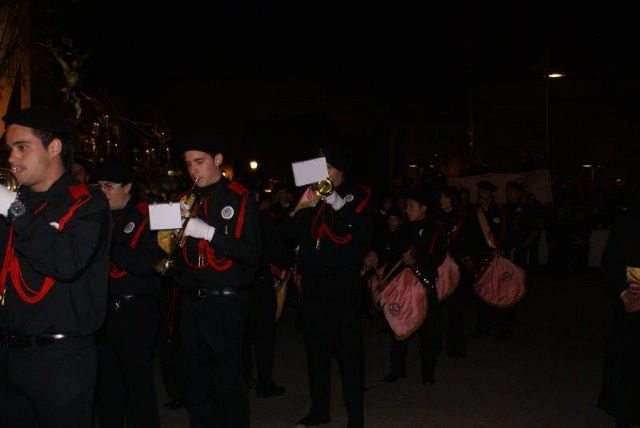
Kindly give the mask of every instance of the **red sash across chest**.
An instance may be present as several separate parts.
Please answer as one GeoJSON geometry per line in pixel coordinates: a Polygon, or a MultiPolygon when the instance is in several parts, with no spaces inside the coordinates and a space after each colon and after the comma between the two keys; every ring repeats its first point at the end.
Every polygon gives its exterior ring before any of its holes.
{"type": "MultiPolygon", "coordinates": [[[[233,265],[232,259],[217,255],[210,243],[203,239],[197,241],[197,248],[198,260],[194,263],[189,257],[187,245],[183,246],[182,253],[185,263],[189,268],[201,270],[206,268],[210,268],[216,271],[228,271],[233,265]]],[[[235,182],[231,182],[227,187],[241,197],[240,207],[233,236],[238,240],[241,236],[245,221],[246,211],[246,207],[250,194],[247,189],[235,182]]],[[[204,198],[202,208],[205,219],[209,219],[209,211],[208,198],[204,198]]]]}
{"type": "MultiPolygon", "coordinates": [[[[4,298],[8,277],[10,277],[13,286],[20,299],[27,303],[32,304],[41,302],[55,284],[55,280],[50,277],[45,277],[39,289],[32,288],[23,277],[19,259],[16,255],[13,243],[14,232],[12,226],[9,230],[9,235],[4,259],[0,273],[0,296],[4,298]]],[[[68,222],[79,208],[89,202],[92,198],[85,185],[80,184],[69,186],[68,190],[75,202],[70,208],[58,221],[57,232],[62,232],[68,222]]],[[[43,212],[47,205],[46,202],[34,209],[33,215],[38,215],[43,212]]]]}

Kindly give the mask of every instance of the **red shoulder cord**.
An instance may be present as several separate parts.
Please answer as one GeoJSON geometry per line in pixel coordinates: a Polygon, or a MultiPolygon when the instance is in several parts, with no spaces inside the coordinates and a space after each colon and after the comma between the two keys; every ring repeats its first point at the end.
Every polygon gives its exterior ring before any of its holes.
{"type": "MultiPolygon", "coordinates": [[[[33,304],[40,302],[48,293],[55,283],[54,279],[50,277],[45,277],[39,291],[32,289],[23,277],[18,257],[15,254],[15,250],[12,244],[13,238],[13,227],[10,227],[5,256],[0,274],[0,295],[4,297],[7,281],[7,277],[9,276],[18,296],[26,303],[33,304]]],[[[91,196],[88,191],[86,185],[75,185],[68,188],[75,201],[67,213],[58,221],[58,231],[62,232],[66,224],[77,210],[91,200],[91,196]]]]}
{"type": "MultiPolygon", "coordinates": [[[[233,266],[233,261],[225,257],[217,257],[214,250],[208,241],[201,239],[198,242],[198,258],[206,260],[208,262],[203,264],[193,263],[189,260],[186,244],[182,249],[183,257],[187,266],[193,269],[203,269],[210,267],[217,271],[225,271],[229,269],[233,266]]],[[[246,206],[249,196],[247,191],[242,194],[242,200],[234,234],[234,238],[240,238],[243,229],[246,212],[246,206]]],[[[209,219],[208,206],[208,200],[204,199],[203,209],[205,214],[205,218],[209,219]]]]}
{"type": "MultiPolygon", "coordinates": [[[[145,215],[143,222],[139,225],[129,244],[131,249],[134,250],[136,247],[141,235],[149,220],[148,217],[148,206],[145,202],[141,202],[137,207],[141,214],[145,215]]],[[[110,278],[115,279],[119,279],[127,275],[127,271],[119,269],[116,264],[110,261],[110,269],[109,274],[110,278]]],[[[119,221],[122,216],[121,214],[115,221],[114,219],[113,226],[119,221]]]]}
{"type": "Polygon", "coordinates": [[[330,240],[339,245],[344,245],[351,241],[352,237],[350,233],[344,236],[339,236],[333,233],[328,225],[324,221],[324,213],[325,213],[327,205],[323,200],[310,226],[310,234],[313,239],[318,241],[327,236],[330,240]]]}

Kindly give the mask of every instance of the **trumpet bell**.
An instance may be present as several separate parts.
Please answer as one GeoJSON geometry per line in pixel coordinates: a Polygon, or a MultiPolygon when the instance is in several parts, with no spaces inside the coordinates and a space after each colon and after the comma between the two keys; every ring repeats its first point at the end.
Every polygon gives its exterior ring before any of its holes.
{"type": "Polygon", "coordinates": [[[175,245],[175,239],[176,231],[181,229],[167,229],[165,230],[159,230],[157,233],[157,242],[161,249],[167,253],[170,253],[175,245]]]}
{"type": "Polygon", "coordinates": [[[13,191],[17,191],[20,184],[19,182],[10,169],[6,168],[0,168],[0,184],[3,184],[8,190],[13,191]]]}
{"type": "Polygon", "coordinates": [[[333,183],[330,179],[326,179],[318,182],[315,187],[315,189],[319,196],[325,198],[329,196],[333,193],[334,189],[333,183]]]}

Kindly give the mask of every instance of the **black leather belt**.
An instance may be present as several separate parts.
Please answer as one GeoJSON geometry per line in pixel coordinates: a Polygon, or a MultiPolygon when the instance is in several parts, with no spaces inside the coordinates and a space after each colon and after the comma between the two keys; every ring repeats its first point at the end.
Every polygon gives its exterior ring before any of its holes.
{"type": "Polygon", "coordinates": [[[54,334],[50,335],[31,336],[13,335],[0,335],[0,346],[11,347],[39,347],[51,345],[57,343],[70,339],[78,338],[78,336],[70,336],[62,334],[54,334]]]}
{"type": "Polygon", "coordinates": [[[211,287],[197,288],[185,288],[185,293],[192,297],[197,298],[204,299],[210,297],[235,296],[242,293],[247,290],[245,286],[240,286],[236,287],[216,288],[211,287]]]}

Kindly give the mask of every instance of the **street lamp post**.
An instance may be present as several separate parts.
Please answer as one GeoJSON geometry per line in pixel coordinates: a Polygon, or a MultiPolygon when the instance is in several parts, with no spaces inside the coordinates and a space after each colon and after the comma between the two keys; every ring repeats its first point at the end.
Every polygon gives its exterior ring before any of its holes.
{"type": "Polygon", "coordinates": [[[547,58],[544,79],[545,77],[545,148],[547,160],[550,167],[552,163],[552,153],[550,129],[550,83],[552,79],[557,79],[562,78],[566,76],[564,73],[555,71],[556,72],[552,72],[548,64],[548,55],[547,58]]]}

